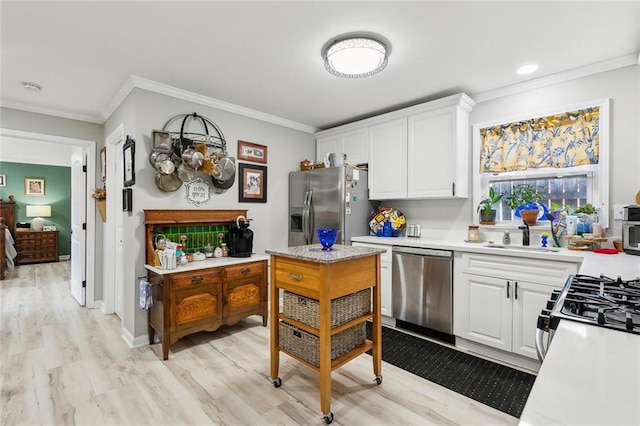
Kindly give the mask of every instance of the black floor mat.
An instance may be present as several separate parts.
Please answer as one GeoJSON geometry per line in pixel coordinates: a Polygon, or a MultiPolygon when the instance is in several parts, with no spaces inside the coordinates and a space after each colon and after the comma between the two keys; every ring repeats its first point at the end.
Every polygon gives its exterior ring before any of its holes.
{"type": "MultiPolygon", "coordinates": [[[[499,364],[417,337],[383,326],[382,339],[382,360],[437,384],[515,417],[520,417],[536,376],[499,364]]],[[[371,324],[367,322],[367,337],[371,339],[371,324]]]]}

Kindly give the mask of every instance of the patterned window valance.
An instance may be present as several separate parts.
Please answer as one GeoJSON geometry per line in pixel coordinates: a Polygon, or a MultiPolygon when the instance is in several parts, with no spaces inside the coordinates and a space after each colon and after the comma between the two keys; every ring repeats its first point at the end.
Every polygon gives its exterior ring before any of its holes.
{"type": "Polygon", "coordinates": [[[481,143],[480,172],[505,172],[547,167],[564,168],[582,165],[597,164],[599,160],[599,106],[575,111],[480,129],[481,143]]]}

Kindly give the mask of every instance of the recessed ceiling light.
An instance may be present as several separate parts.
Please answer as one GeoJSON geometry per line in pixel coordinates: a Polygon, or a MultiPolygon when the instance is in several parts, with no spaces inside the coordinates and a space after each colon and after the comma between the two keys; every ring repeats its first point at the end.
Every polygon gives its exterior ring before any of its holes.
{"type": "Polygon", "coordinates": [[[38,84],[31,82],[30,82],[25,81],[21,82],[22,87],[26,90],[34,92],[40,92],[42,91],[42,87],[38,84]]]}
{"type": "Polygon", "coordinates": [[[370,36],[356,36],[340,38],[330,43],[323,53],[325,68],[331,73],[337,76],[347,78],[361,78],[371,76],[383,70],[386,66],[388,62],[388,49],[386,44],[370,36]]]}
{"type": "Polygon", "coordinates": [[[517,74],[522,75],[530,74],[538,70],[538,68],[539,68],[537,64],[529,64],[521,67],[516,70],[517,74]]]}

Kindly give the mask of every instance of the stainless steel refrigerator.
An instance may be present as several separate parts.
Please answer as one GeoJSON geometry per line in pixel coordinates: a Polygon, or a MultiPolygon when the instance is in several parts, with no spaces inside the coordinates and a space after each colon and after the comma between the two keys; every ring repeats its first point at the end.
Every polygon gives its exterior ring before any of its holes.
{"type": "Polygon", "coordinates": [[[288,243],[290,247],[318,243],[316,229],[321,228],[340,229],[337,244],[350,244],[353,236],[369,235],[369,215],[375,208],[375,204],[370,203],[368,199],[367,172],[345,166],[339,166],[298,172],[291,172],[289,176],[289,232],[288,243]]]}

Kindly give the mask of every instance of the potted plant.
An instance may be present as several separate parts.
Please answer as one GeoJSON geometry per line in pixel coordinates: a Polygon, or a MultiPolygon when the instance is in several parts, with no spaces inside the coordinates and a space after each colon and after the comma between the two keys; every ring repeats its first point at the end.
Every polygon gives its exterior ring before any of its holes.
{"type": "Polygon", "coordinates": [[[477,211],[480,215],[480,224],[490,225],[495,224],[496,214],[496,210],[492,207],[497,204],[502,200],[503,194],[496,194],[494,188],[490,186],[488,197],[481,200],[477,207],[477,211]]]}
{"type": "Polygon", "coordinates": [[[512,210],[516,211],[529,226],[533,225],[536,223],[539,212],[539,202],[544,200],[544,195],[531,185],[527,184],[520,184],[513,187],[512,191],[505,198],[507,204],[512,210]]]}

